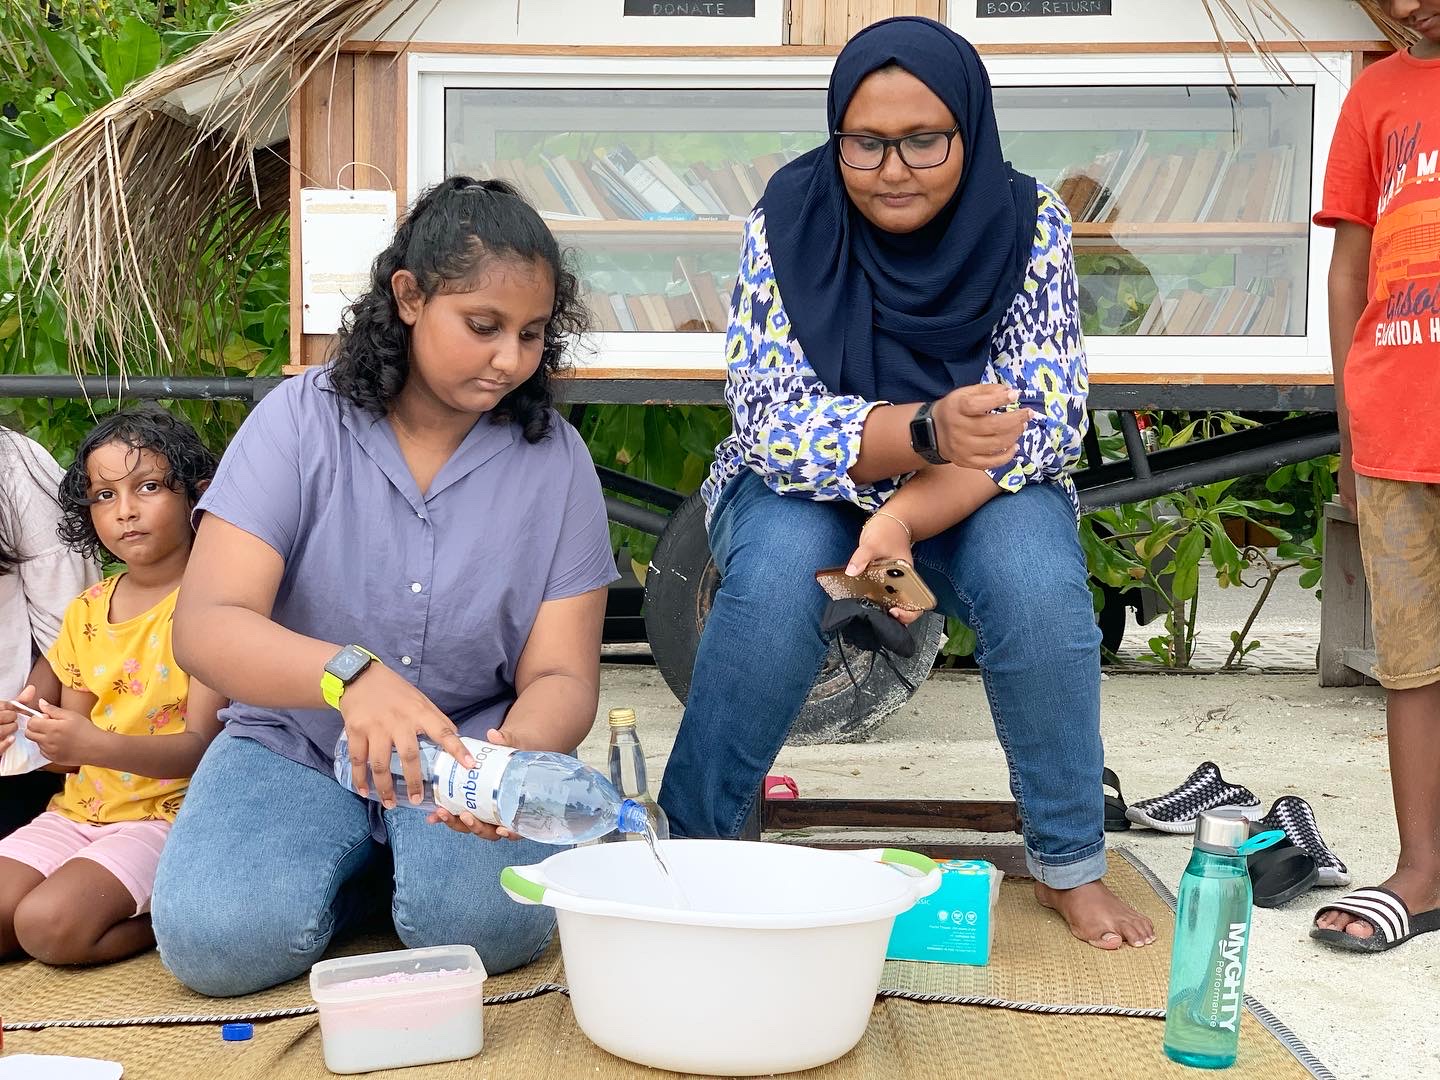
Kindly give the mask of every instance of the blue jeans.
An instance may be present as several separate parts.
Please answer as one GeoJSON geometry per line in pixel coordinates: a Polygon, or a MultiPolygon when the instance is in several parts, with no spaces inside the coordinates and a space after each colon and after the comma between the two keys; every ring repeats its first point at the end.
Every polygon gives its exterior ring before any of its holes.
{"type": "Polygon", "coordinates": [[[377,875],[393,866],[392,920],[406,947],[473,944],[491,974],[518,967],[536,958],[548,942],[555,920],[550,908],[518,904],[502,892],[498,878],[504,865],[536,863],[558,849],[530,841],[487,841],[427,823],[425,814],[402,806],[385,813],[391,860],[371,836],[364,800],[341,787],[333,778],[279,756],[251,739],[221,734],[210,747],[195,774],[160,861],[152,904],[152,922],[163,963],[181,982],[199,993],[219,997],[247,994],[301,976],[322,956],[335,933],[362,907],[377,875]]]}
{"type": "MultiPolygon", "coordinates": [[[[1059,889],[1098,880],[1105,871],[1102,780],[1103,756],[1099,725],[1100,647],[1085,563],[1069,498],[1055,485],[1040,484],[997,496],[966,520],[914,548],[915,563],[946,614],[961,618],[976,632],[978,661],[998,737],[1008,759],[1010,789],[1020,808],[1029,867],[1035,878],[1059,889]]],[[[777,495],[748,469],[725,486],[710,521],[709,542],[722,580],[701,637],[685,714],[663,778],[660,799],[675,836],[728,838],[739,835],[764,780],[822,665],[829,646],[818,625],[828,599],[813,579],[816,569],[844,565],[856,547],[863,518],[852,506],[777,495]]]]}

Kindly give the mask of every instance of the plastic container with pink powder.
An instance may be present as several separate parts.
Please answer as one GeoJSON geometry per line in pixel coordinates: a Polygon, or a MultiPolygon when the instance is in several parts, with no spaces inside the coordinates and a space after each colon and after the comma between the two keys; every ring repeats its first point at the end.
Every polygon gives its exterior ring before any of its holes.
{"type": "Polygon", "coordinates": [[[318,1006],[326,1067],[333,1073],[349,1074],[464,1059],[478,1054],[483,1046],[483,986],[487,972],[472,946],[443,946],[339,958],[314,964],[310,975],[311,993],[318,1006]]]}

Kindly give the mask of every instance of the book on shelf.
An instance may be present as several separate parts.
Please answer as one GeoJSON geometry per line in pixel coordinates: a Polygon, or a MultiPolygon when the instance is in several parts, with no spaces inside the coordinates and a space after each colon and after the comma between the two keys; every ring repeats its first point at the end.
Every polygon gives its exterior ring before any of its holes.
{"type": "Polygon", "coordinates": [[[608,298],[620,330],[625,331],[636,331],[638,327],[626,301],[623,295],[618,293],[611,293],[608,298]]]}
{"type": "Polygon", "coordinates": [[[729,320],[729,303],[721,291],[714,275],[698,271],[688,257],[680,256],[675,259],[677,274],[695,300],[707,329],[712,332],[727,332],[729,320]]]}

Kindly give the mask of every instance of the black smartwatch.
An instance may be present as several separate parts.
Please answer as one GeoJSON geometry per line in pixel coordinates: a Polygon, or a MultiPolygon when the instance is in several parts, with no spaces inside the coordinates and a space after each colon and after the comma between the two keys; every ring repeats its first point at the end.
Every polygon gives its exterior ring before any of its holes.
{"type": "Polygon", "coordinates": [[[945,464],[949,462],[939,451],[937,435],[932,413],[935,402],[927,402],[920,407],[910,422],[910,439],[912,450],[930,464],[945,464]]]}

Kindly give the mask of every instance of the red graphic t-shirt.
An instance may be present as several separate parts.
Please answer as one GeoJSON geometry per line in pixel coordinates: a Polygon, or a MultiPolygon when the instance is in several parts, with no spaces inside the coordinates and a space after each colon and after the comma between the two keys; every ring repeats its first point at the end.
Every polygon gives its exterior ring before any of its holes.
{"type": "Polygon", "coordinates": [[[1345,397],[1349,407],[1354,469],[1362,475],[1440,484],[1440,424],[1434,421],[1440,405],[1440,59],[1422,60],[1402,51],[1368,68],[1356,81],[1345,101],[1331,148],[1324,189],[1323,209],[1314,217],[1317,224],[1330,226],[1348,220],[1373,228],[1368,303],[1357,327],[1345,368],[1345,397]]]}

